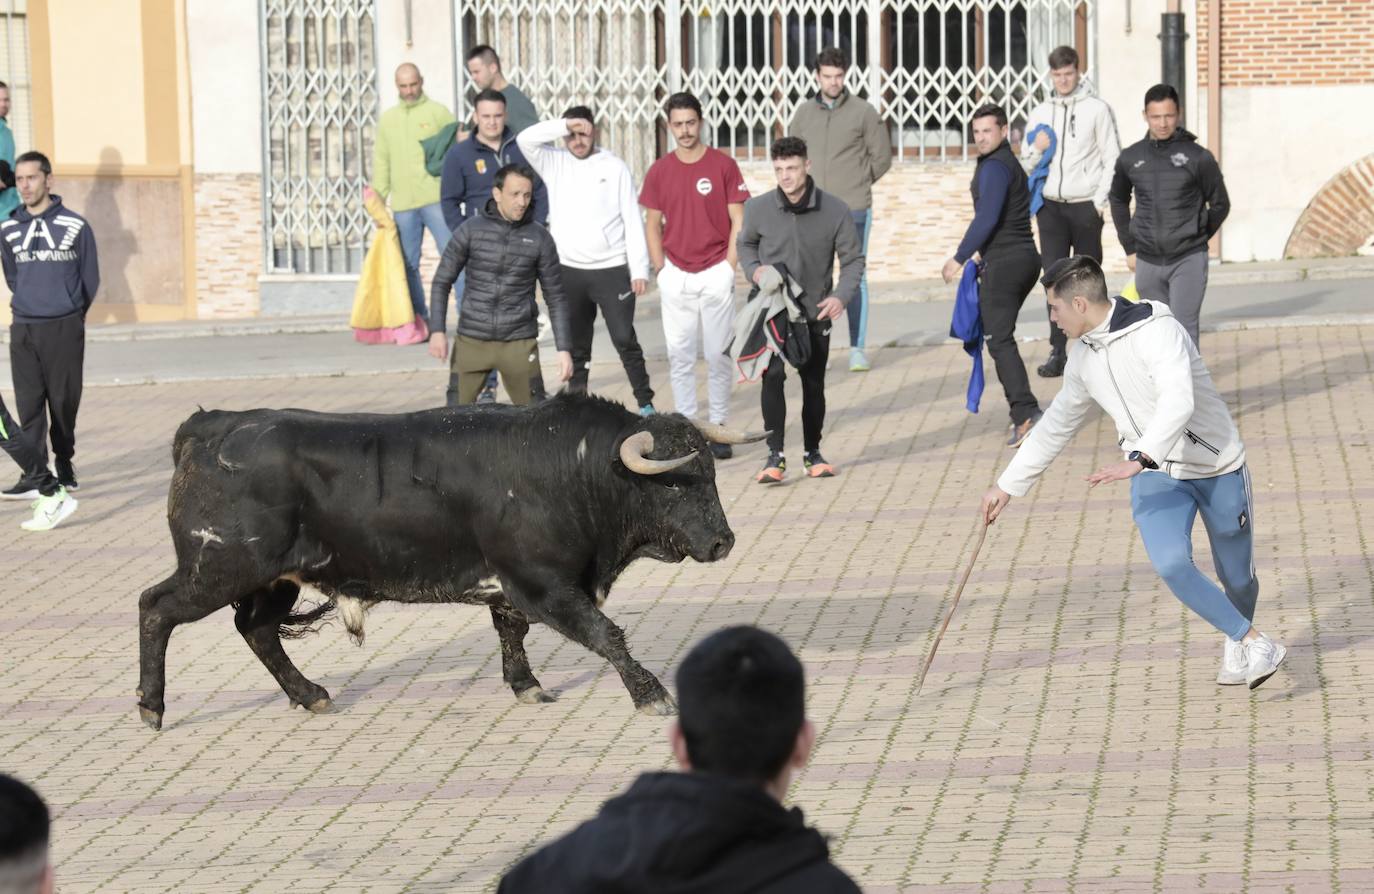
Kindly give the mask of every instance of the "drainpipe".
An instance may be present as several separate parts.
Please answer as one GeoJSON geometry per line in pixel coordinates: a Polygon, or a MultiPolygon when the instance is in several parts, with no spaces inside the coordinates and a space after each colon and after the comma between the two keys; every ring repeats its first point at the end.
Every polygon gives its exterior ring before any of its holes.
{"type": "Polygon", "coordinates": [[[1177,90],[1180,100],[1180,120],[1186,120],[1184,116],[1186,105],[1186,85],[1184,44],[1188,36],[1186,32],[1184,14],[1181,10],[1181,0],[1168,0],[1167,9],[1161,16],[1161,31],[1159,38],[1161,42],[1162,82],[1173,86],[1177,90]]]}
{"type": "MultiPolygon", "coordinates": [[[[1208,65],[1207,130],[1209,147],[1220,165],[1222,157],[1222,114],[1221,95],[1222,87],[1221,68],[1221,0],[1208,0],[1208,65]]],[[[1220,230],[1210,241],[1209,254],[1219,259],[1221,255],[1221,235],[1220,230]]]]}

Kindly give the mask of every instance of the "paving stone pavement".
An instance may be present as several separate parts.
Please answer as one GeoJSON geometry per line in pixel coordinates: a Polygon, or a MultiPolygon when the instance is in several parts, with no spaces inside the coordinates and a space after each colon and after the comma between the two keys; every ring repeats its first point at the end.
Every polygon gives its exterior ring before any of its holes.
{"type": "MultiPolygon", "coordinates": [[[[956,345],[875,351],[871,374],[831,370],[826,455],[842,468],[833,481],[794,480],[772,490],[750,484],[761,446],[717,467],[721,497],[739,540],[731,557],[715,565],[635,563],[607,602],[637,658],[666,681],[689,646],[715,627],[749,621],[778,631],[800,652],[809,676],[808,710],[821,731],[815,758],[789,795],[831,839],[836,860],[871,892],[1374,891],[1374,787],[1370,685],[1374,656],[1374,468],[1374,326],[1222,332],[1205,335],[1204,350],[1247,443],[1254,482],[1261,626],[1289,644],[1288,664],[1258,692],[1213,684],[1221,637],[1182,608],[1154,576],[1133,530],[1125,486],[1088,490],[1081,477],[1117,457],[1109,424],[1093,420],[1029,497],[1014,502],[991,532],[921,697],[913,683],[975,538],[977,498],[1008,459],[1001,395],[993,381],[978,416],[963,411],[967,360],[956,345]]],[[[304,672],[334,694],[339,711],[318,717],[293,709],[222,613],[177,630],[169,648],[166,729],[154,735],[137,721],[136,595],[173,567],[164,509],[174,426],[196,407],[278,406],[377,411],[425,406],[440,397],[444,372],[421,373],[89,388],[83,406],[78,457],[82,506],[72,521],[48,535],[21,534],[22,507],[0,505],[0,559],[9,580],[0,610],[0,768],[31,780],[55,807],[55,858],[61,892],[493,891],[502,868],[587,816],[641,771],[669,766],[664,721],[635,714],[618,678],[603,661],[539,626],[529,636],[531,664],[560,702],[519,707],[501,681],[498,644],[487,613],[472,607],[376,607],[360,649],[336,625],[287,646],[304,672]]],[[[758,424],[757,385],[737,388],[735,422],[758,424]]],[[[593,387],[629,399],[617,367],[598,364],[593,387]]],[[[1032,367],[1048,346],[1024,345],[1032,367]]],[[[1043,400],[1058,384],[1032,380],[1043,400]]],[[[1197,558],[1209,567],[1200,529],[1197,558]]]]}

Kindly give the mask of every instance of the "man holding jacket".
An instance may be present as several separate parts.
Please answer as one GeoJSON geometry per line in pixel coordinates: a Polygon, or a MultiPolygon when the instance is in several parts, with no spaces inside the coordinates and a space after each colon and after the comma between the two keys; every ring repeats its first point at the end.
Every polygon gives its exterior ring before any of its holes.
{"type": "Polygon", "coordinates": [[[548,187],[549,195],[549,228],[557,246],[561,264],[560,276],[568,298],[573,340],[571,350],[575,369],[568,390],[586,392],[597,309],[604,315],[607,328],[632,387],[641,415],[652,415],[654,394],[634,325],[636,299],[645,293],[650,273],[649,254],[632,174],[627,164],[609,150],[597,146],[593,113],[587,106],[573,106],[561,118],[530,126],[516,137],[518,146],[548,187]]]}
{"type": "Polygon", "coordinates": [[[1130,479],[1133,515],[1153,566],[1177,598],[1225,636],[1218,684],[1260,686],[1283,662],[1287,650],[1252,626],[1259,591],[1253,561],[1253,510],[1245,450],[1226,405],[1217,392],[1194,344],[1167,305],[1146,299],[1138,303],[1108,298],[1105,278],[1097,262],[1084,256],[1059,261],[1044,277],[1053,319],[1073,341],[1061,391],[981,504],[985,521],[991,525],[1014,496],[1023,496],[1087,420],[1094,403],[1114,420],[1124,460],[1104,467],[1086,478],[1090,486],[1130,479]],[[1220,588],[1201,572],[1193,561],[1191,531],[1199,512],[1206,527],[1220,588]]]}
{"type": "MultiPolygon", "coordinates": [[[[737,253],[745,275],[761,290],[777,289],[785,274],[800,284],[810,343],[810,358],[799,370],[803,397],[802,412],[805,473],[810,478],[833,477],[835,468],[825,461],[819,450],[825,413],[825,372],[828,361],[831,324],[857,295],[865,261],[848,205],[814,185],[805,141],[793,136],[774,141],[770,153],[779,187],[745,202],[743,225],[737,241],[737,253]],[[841,266],[838,287],[831,280],[836,256],[841,266]]],[[[761,406],[770,454],[755,481],[771,485],[784,479],[786,464],[783,452],[786,409],[784,384],[787,361],[774,353],[763,375],[761,406]]]]}
{"type": "Polygon", "coordinates": [[[6,500],[35,500],[42,496],[39,470],[47,471],[47,444],[50,434],[57,482],[69,492],[79,489],[73,464],[76,420],[83,389],[85,318],[100,284],[96,240],[87,221],[64,205],[59,195],[51,194],[52,168],[49,159],[39,152],[26,152],[16,159],[16,183],[23,205],[0,224],[0,259],[11,293],[12,320],[9,350],[16,405],[24,436],[40,458],[39,468],[26,471],[15,485],[0,494],[6,500]]]}
{"type": "MultiPolygon", "coordinates": [[[[861,251],[865,252],[872,225],[872,187],[892,166],[892,152],[888,130],[871,104],[848,93],[844,83],[849,64],[846,54],[837,47],[826,47],[816,57],[817,92],[810,100],[799,103],[787,133],[806,141],[813,178],[820,189],[844,202],[850,209],[861,251]]],[[[850,341],[850,372],[865,372],[871,367],[864,351],[868,316],[868,291],[866,277],[861,277],[857,299],[846,306],[850,341]]]]}
{"type": "Polygon", "coordinates": [[[561,382],[572,377],[571,339],[565,295],[559,277],[558,253],[551,234],[532,217],[532,205],[536,173],[525,164],[510,164],[495,172],[491,196],[479,216],[465,221],[453,235],[436,270],[431,291],[430,354],[440,361],[449,356],[446,334],[446,296],[461,272],[468,272],[467,290],[451,357],[450,406],[475,402],[491,371],[499,371],[513,404],[524,405],[531,403],[531,379],[538,373],[536,283],[542,288],[558,352],[561,382]]]}
{"type": "Polygon", "coordinates": [[[1229,215],[1229,197],[1215,157],[1196,142],[1196,137],[1179,125],[1179,106],[1176,88],[1161,83],[1146,91],[1144,117],[1149,128],[1146,138],[1125,149],[1117,159],[1110,194],[1112,216],[1140,296],[1167,304],[1187,331],[1195,345],[1199,343],[1200,310],[1208,278],[1208,242],[1229,215]],[[1135,198],[1134,218],[1129,210],[1132,193],[1135,198]]]}
{"type": "Polygon", "coordinates": [[[981,256],[979,279],[979,307],[984,334],[1009,406],[1011,422],[1007,446],[1018,447],[1042,415],[1014,336],[1017,316],[1040,271],[1040,260],[1029,225],[1030,195],[1025,175],[1007,141],[1008,120],[1002,107],[990,103],[975,109],[971,131],[979,156],[971,186],[975,215],[953,257],[946,261],[941,274],[948,284],[960,276],[965,263],[976,254],[981,256]]]}
{"type": "MultiPolygon", "coordinates": [[[[1042,124],[1055,134],[1056,144],[1041,194],[1044,200],[1036,216],[1040,240],[1041,263],[1045,270],[1064,257],[1086,255],[1100,262],[1103,258],[1101,235],[1115,163],[1121,149],[1111,108],[1080,78],[1078,53],[1071,47],[1061,46],[1051,52],[1048,59],[1054,94],[1035,107],[1026,123],[1027,142],[1020,155],[1022,167],[1030,175],[1051,145],[1050,135],[1042,131],[1032,140],[1030,134],[1042,124]]],[[[1050,322],[1051,354],[1036,371],[1044,378],[1061,376],[1067,359],[1066,340],[1062,330],[1050,322]]]]}

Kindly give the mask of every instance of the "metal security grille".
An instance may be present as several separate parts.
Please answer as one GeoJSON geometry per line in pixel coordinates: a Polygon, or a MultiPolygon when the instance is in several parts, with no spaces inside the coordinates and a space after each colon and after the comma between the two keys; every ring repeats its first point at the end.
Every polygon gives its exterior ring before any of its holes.
{"type": "Polygon", "coordinates": [[[260,0],[259,15],[263,74],[265,251],[269,273],[355,273],[372,226],[361,204],[361,190],[367,181],[366,166],[370,162],[378,104],[376,81],[374,0],[260,0]]]}
{"type": "Polygon", "coordinates": [[[467,51],[480,43],[497,47],[505,76],[528,94],[541,115],[553,115],[574,104],[589,104],[598,114],[599,141],[627,160],[636,171],[643,171],[655,159],[658,149],[654,125],[667,87],[667,73],[661,57],[663,0],[477,0],[456,5],[459,82],[458,114],[461,120],[470,118],[473,87],[463,64],[467,51]]]}
{"type": "MultiPolygon", "coordinates": [[[[851,57],[850,90],[874,103],[889,126],[899,158],[911,160],[967,158],[972,111],[985,102],[1003,103],[1014,123],[1023,121],[1048,88],[1046,56],[1058,44],[1076,45],[1092,72],[1095,16],[1093,0],[480,0],[456,5],[459,56],[478,43],[492,44],[501,55],[506,76],[529,94],[542,114],[556,114],[572,99],[593,105],[612,145],[640,172],[668,146],[660,102],[670,93],[686,89],[701,99],[714,144],[741,157],[761,157],[814,87],[812,68],[820,48],[839,45],[851,57]]],[[[471,87],[460,64],[460,111],[466,114],[471,87]]]]}

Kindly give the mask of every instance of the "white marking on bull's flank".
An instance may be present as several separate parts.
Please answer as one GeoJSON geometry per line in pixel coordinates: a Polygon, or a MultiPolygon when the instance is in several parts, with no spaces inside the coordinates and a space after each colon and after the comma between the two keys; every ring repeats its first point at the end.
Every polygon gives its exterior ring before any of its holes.
{"type": "Polygon", "coordinates": [[[508,498],[514,499],[514,496],[513,489],[509,489],[508,492],[508,498]]]}
{"type": "Polygon", "coordinates": [[[582,462],[585,458],[587,448],[586,437],[584,436],[579,442],[576,452],[577,460],[582,462]]]}
{"type": "Polygon", "coordinates": [[[191,536],[201,539],[203,548],[212,542],[214,543],[223,544],[223,539],[219,535],[215,534],[211,528],[190,531],[191,536]]]}
{"type": "Polygon", "coordinates": [[[249,543],[257,542],[261,540],[261,537],[257,536],[253,536],[255,537],[246,538],[244,542],[249,543]]]}
{"type": "Polygon", "coordinates": [[[479,579],[472,588],[466,591],[464,595],[472,597],[481,596],[493,596],[502,595],[504,591],[500,582],[499,578],[493,575],[488,577],[479,579]]]}
{"type": "Polygon", "coordinates": [[[330,554],[321,561],[310,566],[311,569],[318,569],[323,567],[328,564],[332,559],[332,554],[330,554]]]}

